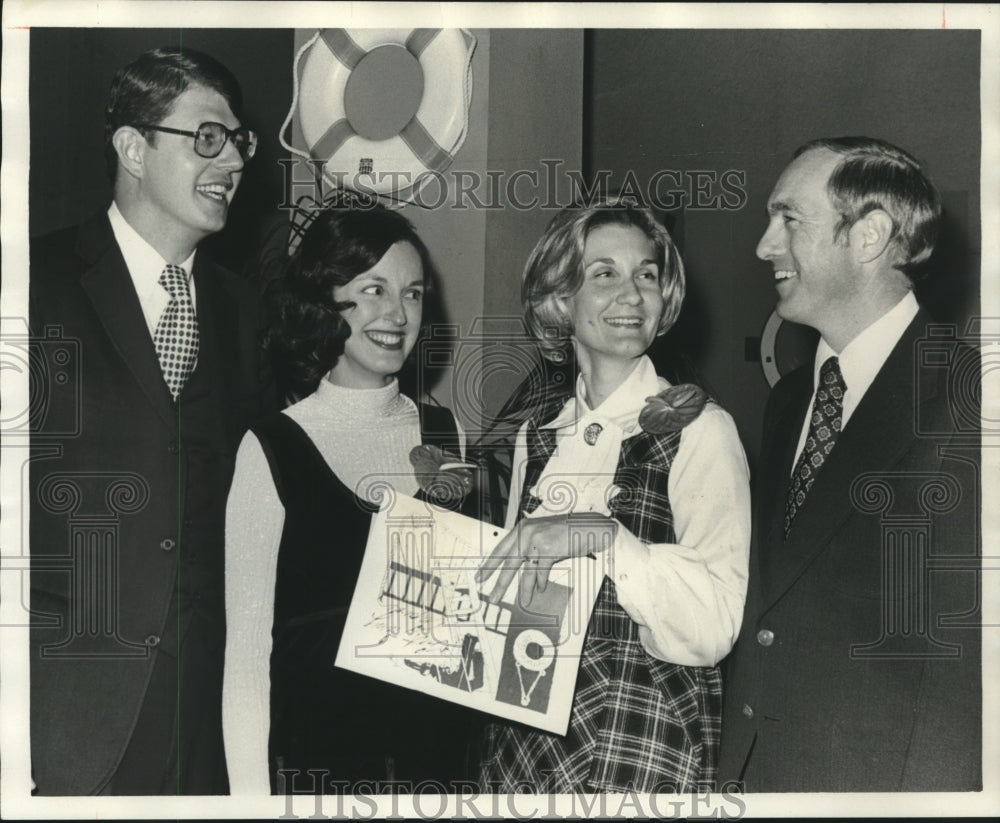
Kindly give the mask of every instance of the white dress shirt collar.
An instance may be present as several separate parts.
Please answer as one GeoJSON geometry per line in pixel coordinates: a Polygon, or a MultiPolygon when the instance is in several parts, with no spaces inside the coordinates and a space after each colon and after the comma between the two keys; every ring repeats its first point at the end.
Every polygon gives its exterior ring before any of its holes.
{"type": "MultiPolygon", "coordinates": [[[[169,301],[169,295],[159,283],[159,278],[167,263],[157,251],[130,225],[113,201],[107,213],[115,239],[121,251],[141,305],[146,323],[152,335],[162,313],[169,301]]],[[[192,253],[180,266],[186,270],[193,305],[197,308],[194,283],[192,279],[193,262],[196,251],[192,253]]]]}
{"type": "Polygon", "coordinates": [[[845,424],[872,383],[893,349],[919,310],[919,305],[911,291],[891,309],[861,332],[838,355],[822,337],[817,348],[814,366],[813,390],[818,384],[821,366],[830,356],[838,356],[839,366],[847,389],[845,393],[842,420],[845,424]]]}

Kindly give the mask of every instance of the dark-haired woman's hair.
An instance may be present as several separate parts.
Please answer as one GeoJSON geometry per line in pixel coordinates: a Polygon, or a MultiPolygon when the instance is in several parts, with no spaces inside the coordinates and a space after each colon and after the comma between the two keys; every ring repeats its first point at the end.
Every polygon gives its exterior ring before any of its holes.
{"type": "Polygon", "coordinates": [[[435,275],[428,251],[410,222],[399,212],[376,205],[360,209],[331,208],[321,211],[310,224],[281,275],[270,284],[265,297],[268,322],[263,344],[271,359],[278,388],[287,401],[293,402],[314,392],[322,379],[336,364],[344,349],[344,341],[350,336],[350,327],[340,313],[354,304],[335,301],[334,290],[373,268],[395,243],[406,242],[413,246],[421,258],[426,293],[433,285],[435,275]]]}

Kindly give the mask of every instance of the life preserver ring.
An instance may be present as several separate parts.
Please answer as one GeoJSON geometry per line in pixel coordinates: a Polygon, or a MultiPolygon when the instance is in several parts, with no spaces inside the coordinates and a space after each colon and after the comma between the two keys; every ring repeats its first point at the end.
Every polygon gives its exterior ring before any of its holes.
{"type": "MultiPolygon", "coordinates": [[[[422,183],[450,166],[467,133],[472,87],[471,62],[477,39],[465,29],[321,29],[297,52],[294,69],[295,89],[291,108],[280,133],[281,144],[294,154],[322,164],[324,175],[334,186],[410,201],[422,183]],[[349,85],[362,64],[374,65],[377,51],[383,63],[388,55],[402,72],[412,67],[409,99],[397,104],[399,111],[381,110],[388,122],[401,118],[396,132],[387,136],[366,131],[358,124],[360,114],[388,105],[385,100],[364,100],[349,111],[349,85]],[[296,148],[285,141],[285,131],[296,116],[306,149],[296,148]]],[[[377,70],[364,70],[360,73],[377,78],[377,70]]]]}
{"type": "Polygon", "coordinates": [[[526,629],[516,636],[513,646],[513,653],[516,663],[529,671],[542,672],[549,668],[555,657],[555,648],[552,640],[548,635],[537,629],[526,629]],[[538,658],[528,655],[528,647],[534,645],[538,650],[538,658]]]}
{"type": "Polygon", "coordinates": [[[764,376],[770,387],[774,387],[782,376],[777,364],[776,345],[778,332],[783,320],[777,315],[776,311],[772,311],[765,324],[760,340],[760,360],[764,376]]]}
{"type": "Polygon", "coordinates": [[[768,317],[760,338],[760,361],[763,374],[772,389],[784,375],[805,364],[813,362],[818,335],[816,331],[808,326],[791,322],[786,324],[774,309],[768,317]]]}

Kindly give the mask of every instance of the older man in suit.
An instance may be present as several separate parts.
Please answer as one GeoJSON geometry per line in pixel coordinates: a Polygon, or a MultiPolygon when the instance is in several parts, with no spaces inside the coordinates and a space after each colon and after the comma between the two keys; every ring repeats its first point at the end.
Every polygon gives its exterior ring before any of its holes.
{"type": "Polygon", "coordinates": [[[756,254],[773,265],[779,317],[814,327],[821,335],[814,362],[784,377],[774,388],[765,415],[750,588],[740,638],[726,666],[720,782],[740,781],[747,792],[973,790],[981,786],[981,709],[978,554],[979,432],[975,388],[979,358],[946,327],[934,325],[913,296],[911,274],[933,249],[940,208],[936,191],[915,160],[897,147],[869,138],[820,139],[799,148],[768,199],[769,222],[756,254]]]}
{"type": "Polygon", "coordinates": [[[225,639],[223,566],[224,512],[235,449],[248,425],[263,411],[267,396],[257,341],[256,291],[196,251],[200,240],[223,228],[246,162],[253,156],[258,138],[240,123],[241,92],[233,74],[211,57],[192,50],[165,48],[145,53],[115,76],[106,113],[106,154],[115,189],[111,208],[80,226],[34,241],[31,248],[30,321],[40,363],[60,340],[78,361],[59,371],[72,385],[33,384],[33,402],[48,406],[44,419],[76,419],[72,436],[53,437],[42,425],[33,430],[31,477],[31,737],[33,778],[39,794],[214,794],[228,791],[221,731],[221,686],[225,639]]]}

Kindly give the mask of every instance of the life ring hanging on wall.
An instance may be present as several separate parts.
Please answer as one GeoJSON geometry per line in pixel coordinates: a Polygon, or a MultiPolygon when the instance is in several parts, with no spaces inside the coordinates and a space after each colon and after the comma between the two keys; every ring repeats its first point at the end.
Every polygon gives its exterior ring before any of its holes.
{"type": "Polygon", "coordinates": [[[765,324],[760,340],[760,361],[765,378],[772,389],[782,376],[777,364],[776,349],[777,335],[783,320],[772,310],[765,324]]]}
{"type": "Polygon", "coordinates": [[[465,29],[321,29],[299,51],[294,64],[294,99],[279,136],[282,146],[295,155],[323,164],[323,176],[334,186],[411,202],[420,186],[449,167],[466,137],[472,90],[472,59],[477,39],[465,29]],[[286,142],[285,133],[295,117],[306,145],[305,151],[286,142]]]}
{"type": "Polygon", "coordinates": [[[764,376],[770,387],[774,387],[783,376],[804,364],[812,362],[815,350],[817,333],[809,327],[794,323],[785,323],[774,309],[766,320],[760,339],[760,362],[764,376]]]}

